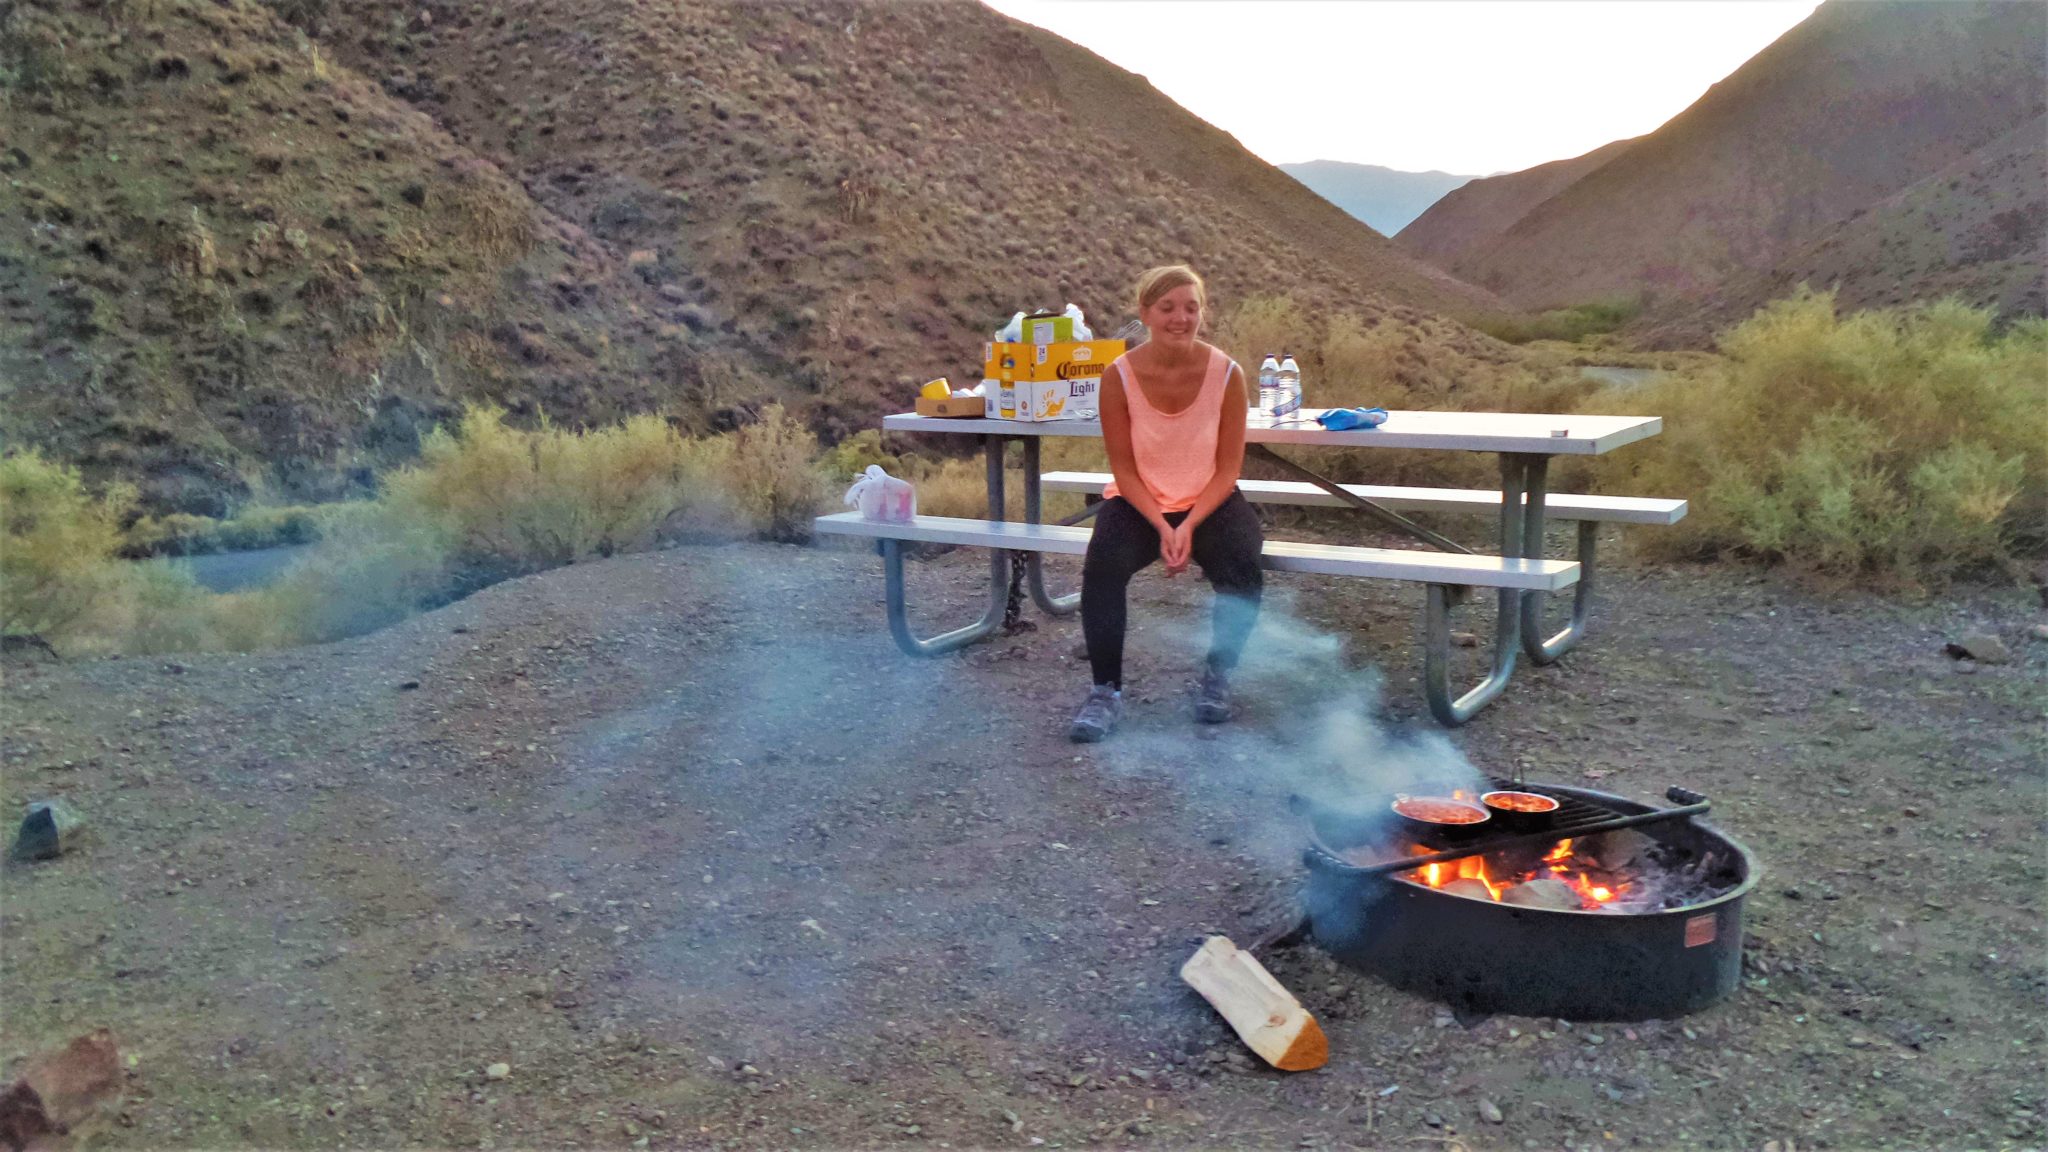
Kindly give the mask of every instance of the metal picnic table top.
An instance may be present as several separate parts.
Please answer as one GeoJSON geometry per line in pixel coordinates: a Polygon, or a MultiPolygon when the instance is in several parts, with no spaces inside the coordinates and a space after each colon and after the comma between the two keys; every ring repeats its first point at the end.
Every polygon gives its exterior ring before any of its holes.
{"type": "MultiPolygon", "coordinates": [[[[1247,442],[1355,448],[1397,448],[1553,455],[1597,455],[1661,433],[1660,417],[1391,410],[1387,421],[1376,428],[1329,432],[1313,422],[1313,416],[1324,409],[1305,409],[1299,421],[1279,424],[1255,416],[1247,423],[1247,442]]],[[[1027,437],[1065,436],[1100,437],[1099,419],[1074,419],[1037,422],[978,418],[943,418],[904,413],[885,416],[882,427],[887,431],[1027,437]]]]}

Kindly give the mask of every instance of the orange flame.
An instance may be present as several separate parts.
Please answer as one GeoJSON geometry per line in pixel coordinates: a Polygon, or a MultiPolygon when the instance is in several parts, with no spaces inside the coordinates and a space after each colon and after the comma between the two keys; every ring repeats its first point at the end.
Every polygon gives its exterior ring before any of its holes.
{"type": "MultiPolygon", "coordinates": [[[[1494,902],[1501,902],[1504,893],[1515,885],[1540,876],[1548,876],[1566,882],[1580,898],[1583,907],[1590,908],[1612,902],[1627,890],[1628,884],[1610,879],[1605,884],[1595,883],[1585,870],[1588,866],[1573,854],[1573,839],[1563,839],[1546,855],[1532,871],[1497,881],[1488,873],[1485,858],[1477,855],[1419,866],[1406,878],[1433,888],[1440,888],[1459,879],[1479,879],[1494,902]]],[[[1429,849],[1419,846],[1410,846],[1415,854],[1426,854],[1429,849]]],[[[1606,876],[1605,871],[1596,869],[1599,875],[1606,876]]]]}
{"type": "Polygon", "coordinates": [[[1506,885],[1496,883],[1487,873],[1484,859],[1478,855],[1445,862],[1433,863],[1422,866],[1418,871],[1420,880],[1431,888],[1441,888],[1447,883],[1459,879],[1476,879],[1484,885],[1492,900],[1499,902],[1506,885]]]}

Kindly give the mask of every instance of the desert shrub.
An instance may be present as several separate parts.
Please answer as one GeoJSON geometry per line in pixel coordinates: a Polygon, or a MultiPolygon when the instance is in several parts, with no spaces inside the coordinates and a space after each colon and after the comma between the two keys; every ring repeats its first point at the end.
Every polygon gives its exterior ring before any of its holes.
{"type": "Polygon", "coordinates": [[[801,541],[810,539],[811,524],[825,498],[825,484],[815,464],[819,449],[815,436],[779,404],[767,406],[758,420],[729,433],[730,449],[724,473],[734,503],[756,531],[772,540],[801,541]]]}
{"type": "Polygon", "coordinates": [[[457,564],[505,574],[529,572],[652,545],[672,514],[716,488],[711,451],[686,438],[656,416],[641,415],[613,427],[571,432],[545,423],[533,430],[512,429],[495,407],[470,408],[453,431],[438,428],[423,440],[420,461],[385,478],[381,500],[400,518],[435,525],[447,537],[457,564]]]}
{"type": "Polygon", "coordinates": [[[1641,301],[1632,299],[1611,299],[1530,314],[1520,313],[1475,316],[1466,321],[1469,326],[1510,344],[1523,344],[1538,340],[1575,342],[1614,331],[1627,323],[1642,311],[1641,301]]]}
{"type": "Polygon", "coordinates": [[[2048,438],[2041,398],[2048,389],[2048,323],[2028,320],[1998,335],[1990,312],[1951,302],[1837,315],[1833,294],[1802,292],[1767,306],[1721,338],[1722,357],[1631,390],[1602,392],[1587,403],[1588,410],[1644,412],[1664,417],[1664,435],[1597,462],[1595,474],[1610,489],[1692,498],[1694,511],[1678,526],[1642,536],[1641,544],[1655,554],[1703,557],[1738,553],[1833,577],[1871,576],[1913,583],[1939,583],[1964,572],[2010,562],[2016,543],[2037,544],[2048,505],[2048,438]]]}
{"type": "Polygon", "coordinates": [[[130,654],[142,654],[248,648],[268,645],[250,642],[252,621],[238,613],[232,598],[216,595],[199,586],[187,570],[162,561],[121,564],[119,574],[120,589],[104,640],[106,647],[130,654]]]}
{"type": "MultiPolygon", "coordinates": [[[[814,436],[777,404],[753,423],[719,437],[691,439],[653,415],[594,430],[510,428],[497,408],[471,408],[453,429],[436,429],[423,440],[419,461],[385,477],[377,499],[313,508],[258,509],[226,522],[186,515],[144,519],[124,535],[133,495],[126,487],[93,494],[74,471],[30,452],[0,459],[0,511],[6,531],[0,558],[0,622],[8,633],[38,633],[67,653],[252,649],[331,640],[370,631],[504,577],[648,547],[679,537],[736,535],[736,527],[786,541],[806,538],[827,488],[814,436]],[[185,553],[315,539],[309,552],[268,587],[219,596],[201,587],[180,566],[120,560],[121,549],[185,553]]],[[[864,441],[835,454],[843,468],[871,449],[864,441]]],[[[915,462],[915,475],[943,474],[953,463],[915,462]]]]}
{"type": "Polygon", "coordinates": [[[310,543],[317,537],[318,510],[310,506],[261,506],[246,509],[227,519],[180,513],[141,517],[127,530],[122,552],[130,556],[188,556],[310,543]]]}
{"type": "Polygon", "coordinates": [[[121,652],[144,653],[229,647],[245,630],[216,597],[197,585],[187,571],[161,562],[137,563],[121,559],[124,536],[119,525],[132,508],[132,491],[117,485],[100,494],[89,491],[76,471],[29,452],[0,459],[0,518],[4,518],[4,540],[0,540],[0,620],[8,634],[37,634],[66,656],[121,652]]]}
{"type": "Polygon", "coordinates": [[[1207,338],[1231,354],[1248,371],[1253,372],[1265,354],[1294,353],[1299,363],[1315,344],[1313,324],[1292,298],[1284,296],[1256,295],[1223,312],[1210,326],[1207,338]]]}
{"type": "Polygon", "coordinates": [[[0,629],[9,634],[35,634],[61,648],[89,643],[106,630],[122,593],[116,554],[122,541],[121,522],[133,504],[133,491],[119,485],[99,494],[88,490],[76,469],[47,460],[33,450],[0,458],[0,629]]]}
{"type": "Polygon", "coordinates": [[[252,648],[327,641],[364,633],[399,621],[425,605],[447,599],[455,585],[459,530],[448,518],[420,514],[418,505],[380,499],[335,505],[324,512],[319,543],[269,587],[217,598],[240,631],[215,630],[225,647],[252,648]]]}
{"type": "Polygon", "coordinates": [[[891,449],[880,429],[869,428],[847,437],[823,452],[818,461],[818,469],[826,483],[850,483],[864,472],[867,467],[878,464],[893,475],[904,476],[908,471],[903,456],[891,449]]]}

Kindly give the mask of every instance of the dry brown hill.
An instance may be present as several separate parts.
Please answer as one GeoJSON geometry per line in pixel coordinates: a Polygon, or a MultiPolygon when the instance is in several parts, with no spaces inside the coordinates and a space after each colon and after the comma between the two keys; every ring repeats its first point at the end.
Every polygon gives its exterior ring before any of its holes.
{"type": "Polygon", "coordinates": [[[1706,288],[1732,275],[1763,271],[1832,224],[1934,174],[2039,116],[2048,102],[2048,70],[2041,47],[2048,36],[2048,5],[1998,2],[1850,2],[1831,0],[1668,123],[1517,220],[1496,242],[1456,263],[1470,277],[1529,307],[1550,307],[1640,292],[1663,296],[1706,288]]]}
{"type": "Polygon", "coordinates": [[[1400,248],[1454,273],[1461,258],[1470,251],[1482,250],[1532,209],[1622,153],[1636,138],[1614,141],[1579,156],[1497,176],[1479,178],[1449,192],[1393,237],[1400,248]]]}
{"type": "Polygon", "coordinates": [[[529,414],[542,407],[565,419],[600,419],[676,401],[693,379],[688,361],[656,355],[655,340],[632,323],[656,299],[580,228],[543,210],[513,181],[255,3],[177,0],[131,5],[46,0],[0,7],[0,169],[0,434],[8,445],[37,444],[102,476],[136,480],[153,507],[218,512],[256,481],[288,496],[332,496],[368,470],[411,452],[419,424],[446,416],[464,397],[491,397],[529,414]]]}
{"type": "MultiPolygon", "coordinates": [[[[1485,311],[1500,302],[1412,258],[1131,75],[1070,44],[973,3],[696,3],[569,5],[552,0],[506,0],[485,10],[441,0],[361,0],[308,20],[314,34],[516,176],[542,204],[619,252],[644,252],[645,270],[665,295],[761,350],[804,396],[827,434],[869,427],[928,374],[974,374],[979,341],[1015,308],[1075,301],[1108,326],[1129,314],[1128,285],[1145,266],[1186,259],[1209,273],[1222,301],[1283,289],[1412,323],[1429,311],[1485,311]]],[[[1488,357],[1504,354],[1486,338],[1447,326],[1441,339],[1488,357]]]]}
{"type": "Polygon", "coordinates": [[[1514,353],[1436,315],[1496,311],[1503,302],[1409,256],[1134,77],[1059,39],[970,3],[620,3],[274,0],[18,0],[0,7],[0,100],[8,110],[0,209],[0,436],[142,484],[154,507],[217,511],[257,485],[296,498],[334,496],[412,450],[418,430],[476,396],[573,423],[658,408],[697,428],[732,422],[766,399],[791,401],[828,437],[871,426],[929,374],[974,375],[980,340],[1015,308],[1077,301],[1108,328],[1129,314],[1128,285],[1148,265],[1186,259],[1210,273],[1220,302],[1279,290],[1409,327],[1414,371],[1438,349],[1494,360],[1514,353]]]}
{"type": "Polygon", "coordinates": [[[1631,331],[1646,343],[1658,347],[1705,346],[1715,333],[1801,285],[1834,290],[1844,310],[1877,307],[1948,296],[2010,316],[2048,313],[2048,118],[2038,118],[1934,175],[1830,227],[1765,272],[1740,276],[1705,293],[1674,300],[1642,317],[1631,331]]]}

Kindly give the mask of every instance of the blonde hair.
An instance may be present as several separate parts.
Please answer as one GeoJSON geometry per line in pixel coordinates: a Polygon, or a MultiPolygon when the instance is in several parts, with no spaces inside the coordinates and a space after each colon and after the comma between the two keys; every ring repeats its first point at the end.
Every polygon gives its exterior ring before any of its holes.
{"type": "Polygon", "coordinates": [[[1198,303],[1206,310],[1206,291],[1201,277],[1188,265],[1170,265],[1151,268],[1138,279],[1135,295],[1140,315],[1168,292],[1184,285],[1192,285],[1198,303]]]}

